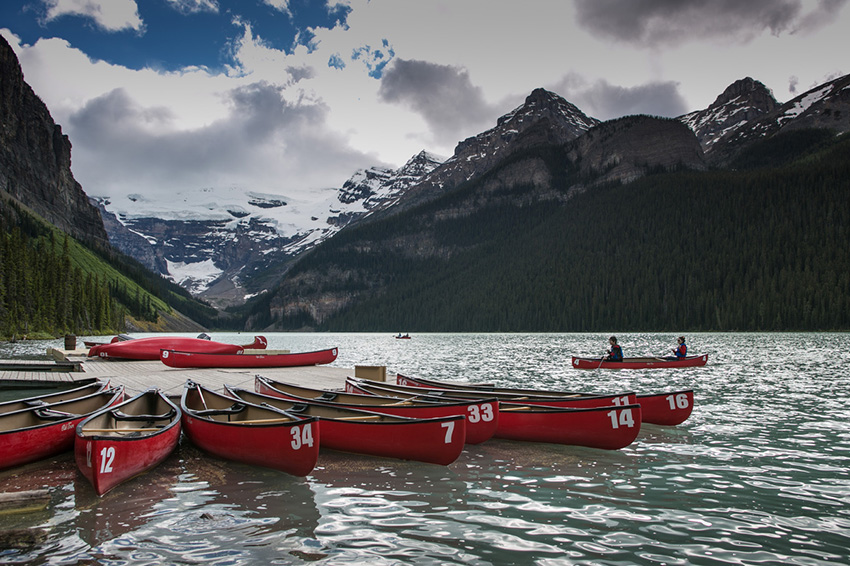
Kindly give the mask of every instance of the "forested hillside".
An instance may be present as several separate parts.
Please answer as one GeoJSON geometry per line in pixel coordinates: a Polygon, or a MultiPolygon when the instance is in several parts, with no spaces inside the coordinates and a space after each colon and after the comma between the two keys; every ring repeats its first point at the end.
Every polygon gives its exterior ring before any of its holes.
{"type": "MultiPolygon", "coordinates": [[[[215,310],[193,299],[181,288],[146,270],[134,260],[108,251],[94,251],[10,201],[4,201],[0,207],[0,337],[13,338],[58,336],[66,333],[83,334],[114,333],[125,330],[128,320],[139,327],[156,329],[163,316],[173,313],[172,306],[196,320],[208,323],[215,319],[215,310]]],[[[190,321],[192,328],[198,327],[190,321]]]]}
{"type": "MultiPolygon", "coordinates": [[[[336,316],[312,321],[306,311],[296,311],[264,321],[276,328],[312,327],[341,331],[618,331],[836,330],[850,328],[850,140],[803,131],[779,136],[747,152],[733,171],[683,172],[652,175],[631,184],[592,188],[571,198],[562,206],[520,198],[527,187],[513,187],[516,197],[511,204],[501,199],[466,216],[443,213],[476,194],[476,182],[427,205],[388,219],[339,234],[297,265],[287,277],[286,292],[316,301],[317,295],[349,292],[373,298],[355,301],[336,316]],[[442,251],[438,255],[412,252],[423,233],[435,235],[436,241],[418,243],[442,251]],[[336,273],[333,284],[310,275],[336,273]]],[[[552,150],[540,151],[564,190],[576,180],[559,168],[552,150]]],[[[273,313],[274,297],[268,297],[254,311],[273,313]]]]}

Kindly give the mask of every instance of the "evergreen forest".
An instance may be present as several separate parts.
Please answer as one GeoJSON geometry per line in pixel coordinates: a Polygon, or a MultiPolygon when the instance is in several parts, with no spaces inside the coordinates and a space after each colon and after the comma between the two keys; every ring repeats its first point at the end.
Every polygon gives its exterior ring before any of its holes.
{"type": "Polygon", "coordinates": [[[162,312],[170,312],[173,307],[207,323],[215,320],[215,310],[191,298],[185,290],[150,272],[134,260],[109,251],[91,249],[5,198],[0,205],[0,338],[45,338],[67,334],[106,334],[124,331],[127,319],[156,324],[162,312]]]}
{"type": "MultiPolygon", "coordinates": [[[[518,198],[531,187],[515,187],[517,198],[511,204],[500,198],[461,219],[439,213],[480,190],[476,181],[417,209],[342,232],[297,264],[288,275],[289,284],[282,286],[277,297],[266,297],[254,305],[253,316],[277,329],[313,328],[336,331],[550,332],[595,331],[807,331],[850,329],[850,136],[835,137],[823,132],[800,132],[778,136],[748,150],[730,170],[663,172],[629,183],[590,188],[558,206],[518,198]],[[276,318],[268,308],[277,300],[346,293],[362,297],[346,309],[323,320],[313,320],[303,311],[276,318]],[[426,231],[451,253],[418,257],[397,241],[415,242],[426,231]],[[321,281],[309,273],[340,274],[321,281]]],[[[555,150],[548,148],[538,150],[566,192],[571,180],[555,150]]]]}

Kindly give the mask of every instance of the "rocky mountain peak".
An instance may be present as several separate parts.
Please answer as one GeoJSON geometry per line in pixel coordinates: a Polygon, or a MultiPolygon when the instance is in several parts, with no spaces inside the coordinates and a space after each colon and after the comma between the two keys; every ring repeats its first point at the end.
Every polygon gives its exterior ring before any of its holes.
{"type": "Polygon", "coordinates": [[[713,147],[722,137],[731,135],[741,127],[774,111],[779,105],[769,89],[762,83],[747,76],[733,83],[722,92],[708,108],[679,117],[679,119],[693,130],[705,152],[710,153],[713,147]]]}
{"type": "Polygon", "coordinates": [[[777,102],[773,96],[771,91],[762,83],[749,77],[744,78],[734,82],[722,92],[708,108],[714,108],[728,104],[739,98],[743,98],[757,106],[770,110],[777,106],[777,102]]]}
{"type": "Polygon", "coordinates": [[[398,203],[397,211],[432,198],[463,183],[481,176],[515,152],[543,144],[562,144],[575,139],[600,122],[594,118],[589,117],[576,107],[557,94],[542,88],[537,88],[530,93],[523,104],[497,119],[496,126],[475,136],[470,137],[457,144],[453,156],[437,167],[419,183],[412,187],[398,203]]]}
{"type": "Polygon", "coordinates": [[[17,56],[4,38],[0,35],[0,194],[7,195],[28,207],[50,223],[78,239],[98,247],[108,247],[108,240],[99,211],[89,203],[87,195],[71,173],[71,143],[58,124],[54,122],[46,106],[25,81],[17,56]]]}

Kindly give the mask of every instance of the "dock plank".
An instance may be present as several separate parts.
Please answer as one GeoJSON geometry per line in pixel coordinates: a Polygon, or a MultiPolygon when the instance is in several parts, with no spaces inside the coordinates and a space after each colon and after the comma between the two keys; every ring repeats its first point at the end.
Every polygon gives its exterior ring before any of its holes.
{"type": "Polygon", "coordinates": [[[355,375],[354,368],[327,366],[309,366],[273,368],[171,368],[158,361],[112,360],[86,356],[84,351],[59,351],[51,352],[54,359],[79,364],[80,372],[58,372],[0,371],[0,378],[7,380],[37,380],[70,381],[91,378],[109,379],[112,384],[124,386],[128,394],[134,394],[152,387],[158,387],[166,393],[174,395],[181,393],[185,383],[189,380],[218,391],[229,385],[253,390],[255,375],[262,375],[271,379],[319,389],[343,389],[346,377],[355,375]]]}

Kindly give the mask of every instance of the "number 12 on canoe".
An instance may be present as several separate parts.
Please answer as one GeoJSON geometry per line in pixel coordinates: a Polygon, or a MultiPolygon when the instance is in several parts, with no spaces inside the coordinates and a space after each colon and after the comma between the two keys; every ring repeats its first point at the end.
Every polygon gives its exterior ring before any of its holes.
{"type": "MultiPolygon", "coordinates": [[[[100,473],[111,473],[113,470],[113,462],[115,458],[115,448],[112,446],[101,448],[100,453],[100,473]]],[[[92,442],[86,442],[86,465],[90,468],[92,467],[91,456],[92,446],[92,442]]]]}

